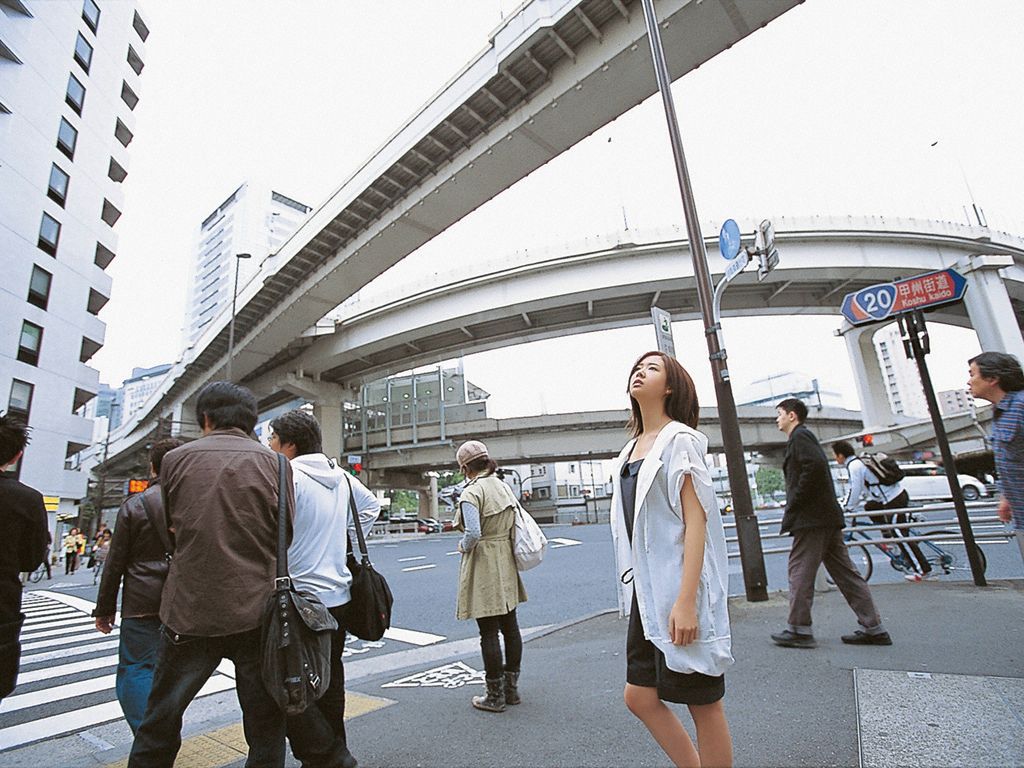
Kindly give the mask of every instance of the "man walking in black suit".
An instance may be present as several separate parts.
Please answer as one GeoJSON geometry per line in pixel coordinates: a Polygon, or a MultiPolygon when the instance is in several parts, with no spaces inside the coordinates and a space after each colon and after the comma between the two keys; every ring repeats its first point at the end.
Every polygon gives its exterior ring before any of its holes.
{"type": "Polygon", "coordinates": [[[843,513],[837,501],[827,458],[817,438],[804,424],[808,413],[805,403],[789,397],[778,404],[776,422],[779,429],[788,435],[783,468],[785,477],[787,502],[781,528],[782,533],[789,533],[793,539],[788,565],[790,608],[787,629],[770,636],[777,645],[788,647],[812,648],[817,646],[812,630],[811,611],[814,593],[814,577],[819,566],[823,564],[856,616],[862,628],[840,638],[844,643],[862,645],[892,645],[892,640],[883,626],[867,585],[851,562],[841,531],[844,526],[843,513]]]}

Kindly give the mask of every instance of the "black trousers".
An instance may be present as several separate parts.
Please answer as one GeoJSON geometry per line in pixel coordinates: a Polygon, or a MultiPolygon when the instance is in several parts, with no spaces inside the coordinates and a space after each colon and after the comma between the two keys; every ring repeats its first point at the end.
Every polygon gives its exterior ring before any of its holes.
{"type": "MultiPolygon", "coordinates": [[[[905,562],[912,566],[913,562],[907,551],[908,546],[913,554],[921,574],[929,574],[932,568],[917,542],[911,542],[903,543],[897,542],[898,547],[905,562]]],[[[872,511],[905,508],[909,502],[909,495],[905,490],[889,502],[884,504],[878,501],[870,500],[865,503],[865,511],[872,511]]],[[[899,513],[879,514],[868,515],[872,522],[877,525],[910,522],[908,513],[900,512],[899,513]]],[[[893,539],[899,539],[906,535],[899,528],[882,531],[883,537],[893,539]]]]}
{"type": "Polygon", "coordinates": [[[481,639],[481,648],[485,670],[485,677],[493,680],[501,677],[504,671],[516,672],[520,670],[523,646],[515,609],[503,615],[477,618],[481,639]],[[505,659],[503,664],[501,646],[498,639],[499,630],[504,640],[505,659]]]}

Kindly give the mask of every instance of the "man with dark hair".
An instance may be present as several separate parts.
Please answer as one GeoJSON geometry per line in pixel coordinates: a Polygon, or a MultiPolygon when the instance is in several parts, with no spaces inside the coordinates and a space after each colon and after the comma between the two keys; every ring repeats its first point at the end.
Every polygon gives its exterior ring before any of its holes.
{"type": "Polygon", "coordinates": [[[1024,372],[1019,361],[1012,355],[996,352],[984,352],[969,361],[969,389],[972,396],[993,402],[994,418],[991,437],[996,468],[999,478],[1000,498],[997,511],[1001,520],[1012,525],[1024,558],[1024,372]]]}
{"type": "Polygon", "coordinates": [[[885,630],[866,584],[852,563],[843,540],[844,516],[837,501],[827,458],[818,440],[804,424],[807,414],[806,405],[798,399],[788,398],[778,404],[776,422],[779,429],[788,435],[783,464],[787,501],[780,532],[790,534],[793,540],[788,563],[790,609],[787,629],[770,636],[777,645],[788,647],[812,648],[817,646],[812,631],[811,611],[814,593],[814,576],[822,563],[855,614],[862,629],[841,637],[843,643],[861,645],[892,645],[891,638],[885,630]]]}
{"type": "MultiPolygon", "coordinates": [[[[257,418],[257,400],[247,388],[220,380],[206,385],[197,396],[196,414],[204,436],[166,453],[161,464],[160,486],[174,550],[161,600],[160,617],[163,625],[153,683],[144,718],[136,734],[129,761],[130,768],[172,767],[179,748],[183,712],[224,658],[234,661],[236,686],[249,752],[247,766],[277,768],[284,764],[285,717],[262,683],[260,671],[260,630],[263,611],[272,592],[276,571],[278,484],[278,460],[276,454],[250,437],[257,418]]],[[[290,523],[294,507],[291,471],[286,465],[285,508],[290,523]]]]}
{"type": "Polygon", "coordinates": [[[121,605],[121,621],[118,662],[115,687],[118,699],[132,733],[137,731],[144,714],[152,683],[160,634],[159,611],[162,591],[167,574],[170,545],[159,479],[164,454],[184,444],[181,439],[172,438],[157,441],[149,451],[151,483],[147,489],[126,499],[118,511],[112,540],[101,580],[94,612],[96,630],[107,635],[112,631],[116,613],[117,597],[123,578],[124,588],[121,605]]]}
{"type": "MultiPolygon", "coordinates": [[[[849,474],[849,488],[843,508],[845,512],[855,512],[860,509],[862,496],[867,496],[862,508],[867,512],[872,523],[878,525],[900,524],[910,522],[909,514],[905,512],[887,512],[887,510],[905,510],[909,505],[909,495],[900,482],[885,485],[875,472],[857,455],[851,443],[844,440],[831,444],[837,464],[846,468],[849,474]]],[[[909,570],[904,576],[908,581],[920,581],[931,577],[932,567],[916,542],[896,543],[909,570]],[[907,548],[908,546],[917,562],[916,570],[907,548]]],[[[898,529],[889,529],[882,532],[883,538],[898,539],[905,535],[898,529]]]]}
{"type": "Polygon", "coordinates": [[[345,701],[343,655],[346,632],[346,610],[350,597],[351,574],[346,564],[349,542],[356,539],[354,533],[357,522],[351,518],[350,509],[354,508],[366,536],[379,514],[380,504],[372,492],[356,479],[350,477],[323,453],[320,426],[312,415],[302,410],[293,410],[271,421],[270,447],[290,459],[294,473],[295,499],[294,536],[288,551],[289,574],[298,590],[313,593],[327,608],[339,625],[332,637],[330,685],[321,699],[303,713],[288,719],[288,735],[295,755],[306,767],[331,768],[356,768],[357,762],[348,749],[344,721],[345,701]]]}
{"type": "Polygon", "coordinates": [[[28,486],[3,474],[21,458],[29,441],[29,427],[12,417],[0,414],[0,525],[5,543],[0,560],[0,699],[12,692],[16,685],[21,649],[19,638],[25,615],[21,613],[22,585],[19,573],[35,571],[47,554],[47,539],[48,519],[42,495],[28,486]]]}

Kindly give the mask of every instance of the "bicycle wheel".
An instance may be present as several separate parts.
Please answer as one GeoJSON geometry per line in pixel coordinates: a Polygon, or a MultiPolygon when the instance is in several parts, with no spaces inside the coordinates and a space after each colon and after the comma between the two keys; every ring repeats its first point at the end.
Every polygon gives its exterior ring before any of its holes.
{"type": "Polygon", "coordinates": [[[848,548],[851,561],[866,583],[870,579],[873,573],[873,561],[869,549],[863,545],[856,545],[848,548]]]}
{"type": "MultiPolygon", "coordinates": [[[[935,545],[936,553],[927,558],[930,562],[941,567],[948,573],[952,570],[970,570],[969,560],[966,556],[966,542],[964,542],[965,555],[962,559],[958,553],[950,552],[935,545]],[[961,559],[966,561],[961,565],[961,559]]],[[[983,549],[975,542],[974,549],[981,565],[981,570],[983,574],[987,571],[987,558],[983,549]]],[[[942,530],[935,533],[939,536],[947,536],[955,539],[962,540],[962,532],[958,531],[942,530]]]]}
{"type": "Polygon", "coordinates": [[[30,574],[29,581],[33,583],[41,582],[45,568],[41,566],[30,574]]]}

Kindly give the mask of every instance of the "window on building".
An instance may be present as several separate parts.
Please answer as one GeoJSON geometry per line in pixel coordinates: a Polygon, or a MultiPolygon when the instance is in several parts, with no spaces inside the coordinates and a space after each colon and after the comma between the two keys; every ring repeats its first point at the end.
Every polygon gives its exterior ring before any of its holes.
{"type": "Polygon", "coordinates": [[[39,248],[52,256],[56,256],[61,227],[60,223],[48,214],[44,212],[42,218],[39,234],[38,243],[39,248]]]}
{"type": "Polygon", "coordinates": [[[129,46],[127,56],[127,61],[132,69],[138,74],[141,74],[144,67],[144,63],[142,59],[130,44],[129,46]]]}
{"type": "Polygon", "coordinates": [[[82,17],[93,32],[97,32],[101,12],[100,9],[94,0],[84,0],[82,17]]]}
{"type": "Polygon", "coordinates": [[[81,115],[83,110],[86,91],[85,86],[72,74],[70,73],[67,88],[65,101],[77,114],[81,115]]]}
{"type": "Polygon", "coordinates": [[[52,274],[36,265],[33,265],[33,270],[31,276],[27,300],[32,304],[44,310],[47,309],[52,279],[52,274]]]}
{"type": "Polygon", "coordinates": [[[75,149],[77,142],[78,131],[64,118],[62,117],[58,133],[57,144],[57,148],[70,159],[74,158],[75,149]]]}
{"type": "Polygon", "coordinates": [[[69,179],[69,175],[65,172],[57,165],[53,163],[51,171],[48,188],[48,197],[64,207],[66,201],[69,179]]]}
{"type": "Polygon", "coordinates": [[[115,253],[101,243],[97,242],[94,260],[94,263],[102,269],[106,269],[115,257],[115,253]]]}
{"type": "Polygon", "coordinates": [[[22,327],[17,355],[17,360],[33,365],[37,365],[38,363],[42,337],[43,333],[43,328],[30,322],[25,320],[22,327]]]}
{"type": "Polygon", "coordinates": [[[133,139],[133,135],[126,125],[119,118],[116,120],[115,131],[115,136],[122,145],[126,147],[130,144],[133,139]]]}
{"type": "Polygon", "coordinates": [[[542,500],[550,498],[550,488],[543,486],[536,489],[536,498],[542,500]]]}
{"type": "Polygon", "coordinates": [[[133,27],[144,43],[149,35],[149,29],[145,24],[137,11],[136,11],[133,18],[133,27]]]}
{"type": "Polygon", "coordinates": [[[29,419],[32,399],[34,391],[34,385],[17,379],[13,379],[7,408],[8,414],[18,416],[23,422],[27,423],[29,419]]]}
{"type": "Polygon", "coordinates": [[[123,81],[122,86],[121,97],[124,102],[128,106],[130,110],[134,110],[138,103],[139,98],[127,82],[123,81]]]}
{"type": "Polygon", "coordinates": [[[89,72],[93,53],[93,47],[79,32],[75,46],[74,59],[83,69],[87,73],[89,72]]]}

